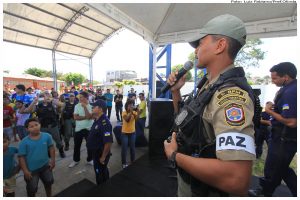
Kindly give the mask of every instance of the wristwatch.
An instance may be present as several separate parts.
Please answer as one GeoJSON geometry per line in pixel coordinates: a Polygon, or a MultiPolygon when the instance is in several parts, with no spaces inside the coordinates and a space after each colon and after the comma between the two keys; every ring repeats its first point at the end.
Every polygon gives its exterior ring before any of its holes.
{"type": "Polygon", "coordinates": [[[179,152],[175,151],[171,154],[171,155],[169,159],[169,160],[171,164],[172,168],[176,168],[177,167],[176,158],[176,154],[179,152]]]}

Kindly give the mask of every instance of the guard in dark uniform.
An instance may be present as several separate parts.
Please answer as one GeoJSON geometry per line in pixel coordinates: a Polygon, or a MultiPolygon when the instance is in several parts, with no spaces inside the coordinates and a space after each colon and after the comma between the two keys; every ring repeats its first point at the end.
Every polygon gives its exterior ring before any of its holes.
{"type": "Polygon", "coordinates": [[[282,180],[286,183],[292,194],[295,198],[297,195],[297,176],[293,169],[289,167],[289,166],[297,151],[297,78],[296,80],[297,71],[295,65],[289,62],[283,62],[285,63],[280,63],[274,66],[270,69],[272,81],[276,86],[281,87],[275,96],[274,103],[270,102],[266,104],[265,110],[271,117],[272,128],[271,131],[271,138],[270,142],[264,170],[264,177],[260,178],[260,185],[262,187],[255,190],[249,190],[249,196],[272,196],[276,188],[280,185],[282,180]]]}
{"type": "Polygon", "coordinates": [[[109,178],[109,171],[107,167],[111,154],[110,149],[113,142],[112,130],[112,126],[109,120],[105,115],[106,111],[106,102],[102,100],[99,100],[92,104],[93,108],[93,113],[95,120],[91,128],[89,136],[87,142],[87,147],[92,153],[94,168],[95,173],[96,177],[96,181],[98,185],[108,180],[109,178]]]}

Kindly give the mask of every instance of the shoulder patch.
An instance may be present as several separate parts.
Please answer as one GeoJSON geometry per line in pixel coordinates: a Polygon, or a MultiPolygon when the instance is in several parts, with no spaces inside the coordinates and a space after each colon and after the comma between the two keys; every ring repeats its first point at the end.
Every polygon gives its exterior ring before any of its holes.
{"type": "Polygon", "coordinates": [[[219,100],[225,97],[226,96],[240,96],[244,97],[245,96],[245,92],[239,89],[228,89],[220,93],[217,97],[218,101],[219,100]]]}
{"type": "Polygon", "coordinates": [[[282,110],[289,110],[289,105],[288,104],[284,104],[282,107],[282,110]]]}
{"type": "Polygon", "coordinates": [[[231,103],[225,107],[225,119],[228,125],[229,124],[231,126],[240,126],[244,124],[245,122],[245,118],[243,106],[235,103],[231,103]]]}
{"type": "Polygon", "coordinates": [[[243,97],[239,96],[235,96],[237,95],[233,96],[227,96],[222,99],[216,103],[220,106],[221,106],[225,103],[229,101],[238,101],[246,103],[247,101],[247,99],[243,97]]]}
{"type": "Polygon", "coordinates": [[[247,98],[245,96],[245,91],[244,91],[240,89],[226,89],[226,90],[221,92],[221,93],[217,95],[217,101],[218,106],[222,106],[223,105],[227,102],[235,102],[237,101],[246,103],[247,102],[247,98]]]}
{"type": "Polygon", "coordinates": [[[105,131],[104,136],[110,136],[112,134],[110,132],[106,132],[105,131]]]}

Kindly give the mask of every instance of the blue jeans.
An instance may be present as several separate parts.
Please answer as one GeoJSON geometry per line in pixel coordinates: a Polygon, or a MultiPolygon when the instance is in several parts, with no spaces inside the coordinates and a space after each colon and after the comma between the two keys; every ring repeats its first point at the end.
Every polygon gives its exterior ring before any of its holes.
{"type": "Polygon", "coordinates": [[[143,137],[144,135],[144,129],[145,127],[146,117],[144,118],[139,118],[136,123],[136,131],[138,136],[142,135],[143,137]]]}
{"type": "Polygon", "coordinates": [[[135,146],[136,134],[135,132],[133,133],[129,133],[131,134],[126,133],[122,133],[122,150],[121,152],[122,164],[127,164],[126,159],[128,145],[130,149],[130,155],[131,161],[132,163],[135,159],[135,146]]]}

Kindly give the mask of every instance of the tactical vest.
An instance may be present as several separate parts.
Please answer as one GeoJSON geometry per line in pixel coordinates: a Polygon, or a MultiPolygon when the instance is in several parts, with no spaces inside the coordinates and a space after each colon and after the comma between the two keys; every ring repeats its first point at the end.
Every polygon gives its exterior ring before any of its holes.
{"type": "Polygon", "coordinates": [[[37,106],[37,115],[40,121],[42,129],[43,128],[47,128],[51,125],[53,127],[57,125],[57,121],[55,108],[53,107],[52,103],[47,103],[47,106],[44,106],[43,103],[39,103],[37,106]]]}
{"type": "Polygon", "coordinates": [[[72,105],[70,102],[66,102],[66,103],[63,114],[63,118],[66,119],[72,119],[73,117],[74,110],[76,103],[75,105],[75,101],[72,105]]]}
{"type": "MultiPolygon", "coordinates": [[[[215,138],[210,138],[204,126],[204,123],[202,118],[204,110],[211,100],[212,97],[217,90],[228,87],[236,86],[248,92],[249,95],[255,106],[253,107],[260,107],[259,100],[258,98],[254,96],[252,89],[247,82],[243,68],[239,67],[235,67],[220,75],[217,81],[208,88],[201,90],[201,89],[207,81],[207,77],[205,76],[198,85],[198,90],[195,96],[191,94],[187,100],[184,103],[179,113],[175,119],[176,128],[177,133],[178,151],[187,155],[204,158],[216,158],[216,152],[215,148],[216,144],[215,138]]],[[[191,185],[192,195],[195,196],[228,196],[228,194],[204,183],[196,179],[180,168],[177,169],[181,177],[186,183],[191,185]]],[[[260,113],[256,112],[252,120],[255,121],[260,118],[260,113]]]]}

